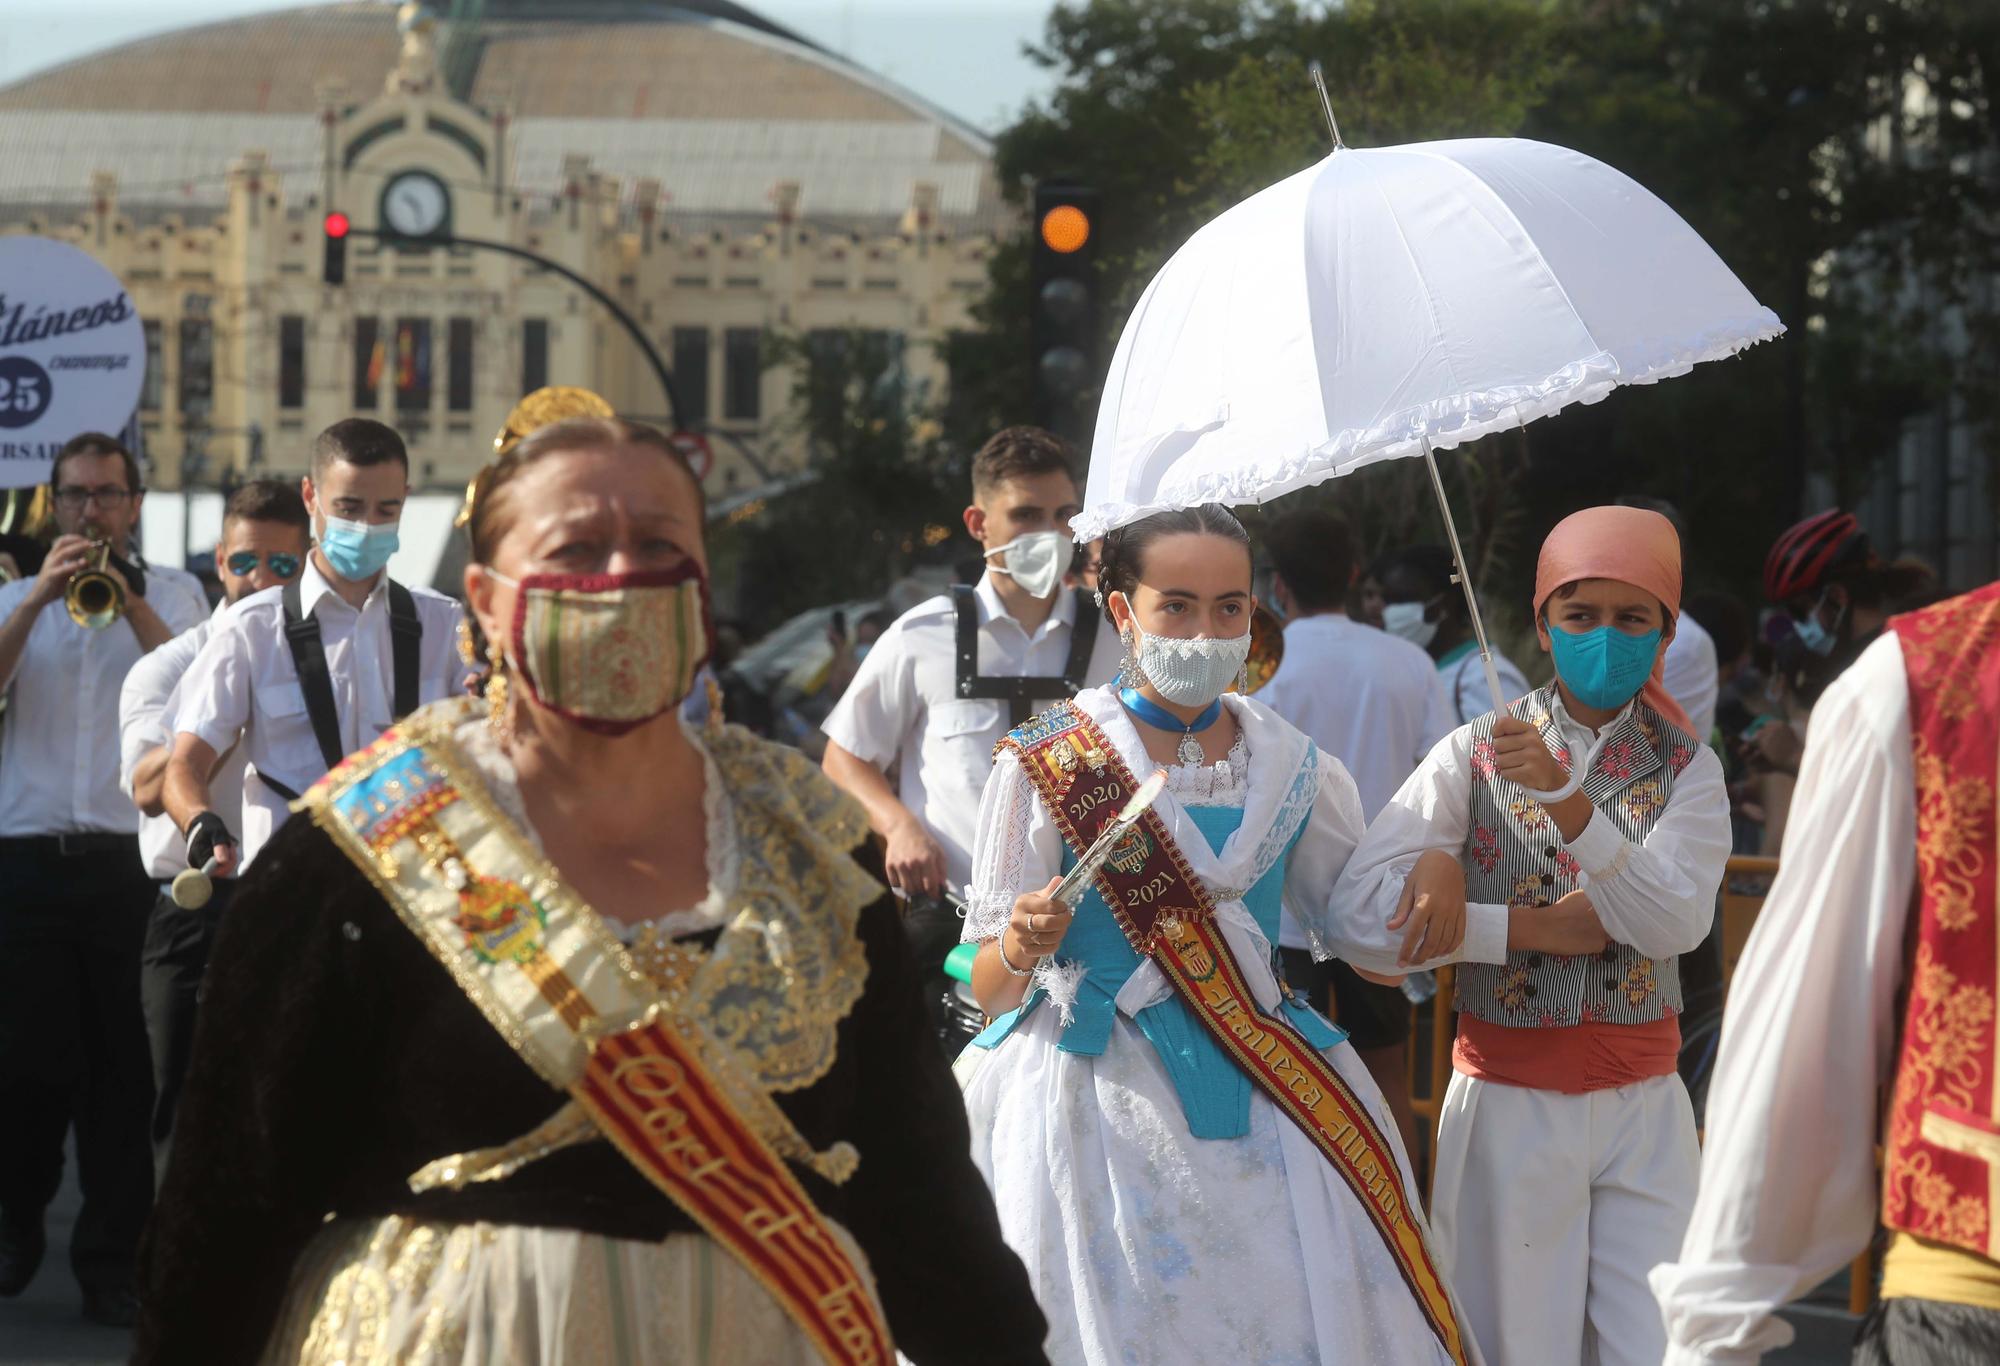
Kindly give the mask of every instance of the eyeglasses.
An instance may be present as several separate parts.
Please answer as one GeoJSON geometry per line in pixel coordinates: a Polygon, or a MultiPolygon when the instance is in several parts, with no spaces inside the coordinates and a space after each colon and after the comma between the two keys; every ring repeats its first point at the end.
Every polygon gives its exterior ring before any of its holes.
{"type": "MultiPolygon", "coordinates": [[[[285,552],[272,552],[261,557],[261,561],[269,566],[273,574],[282,579],[289,580],[299,573],[302,561],[298,555],[285,552]]],[[[231,574],[244,578],[255,572],[260,563],[260,557],[257,552],[246,550],[233,553],[226,558],[225,564],[231,574]]]]}
{"type": "Polygon", "coordinates": [[[106,509],[121,507],[136,495],[134,490],[116,486],[89,488],[66,486],[55,491],[55,502],[66,511],[73,512],[82,510],[92,499],[106,509]]]}

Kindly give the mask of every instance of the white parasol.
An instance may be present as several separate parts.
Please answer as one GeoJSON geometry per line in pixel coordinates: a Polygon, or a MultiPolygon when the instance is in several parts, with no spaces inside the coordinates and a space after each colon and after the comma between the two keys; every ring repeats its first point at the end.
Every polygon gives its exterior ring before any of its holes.
{"type": "Polygon", "coordinates": [[[1127,321],[1107,377],[1096,426],[1084,507],[1072,524],[1079,541],[1170,507],[1261,502],[1386,459],[1420,455],[1427,459],[1495,703],[1502,697],[1433,452],[1606,396],[1616,386],[1655,383],[1785,331],[1675,211],[1625,175],[1586,155],[1545,143],[1513,138],[1467,139],[1371,149],[1345,148],[1334,127],[1335,150],[1321,162],[1241,202],[1197,231],[1154,277],[1127,321]]]}

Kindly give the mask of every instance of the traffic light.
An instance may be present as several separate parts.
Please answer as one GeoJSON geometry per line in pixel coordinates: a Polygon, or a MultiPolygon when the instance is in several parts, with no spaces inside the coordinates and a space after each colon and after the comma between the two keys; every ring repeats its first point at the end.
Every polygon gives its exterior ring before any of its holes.
{"type": "Polygon", "coordinates": [[[342,285],[345,281],[347,240],[351,227],[348,215],[334,209],[325,215],[323,226],[325,251],[323,269],[323,283],[330,286],[342,285]]]}
{"type": "Polygon", "coordinates": [[[1034,292],[1031,334],[1035,422],[1080,447],[1088,442],[1091,414],[1086,402],[1095,380],[1098,321],[1096,254],[1098,191],[1063,182],[1044,182],[1035,189],[1031,280],[1034,292]]]}

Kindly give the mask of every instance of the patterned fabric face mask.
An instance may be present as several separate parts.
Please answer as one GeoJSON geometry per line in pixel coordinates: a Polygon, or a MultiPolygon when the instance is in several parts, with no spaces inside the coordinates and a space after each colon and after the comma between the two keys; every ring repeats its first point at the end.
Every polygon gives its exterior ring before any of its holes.
{"type": "Polygon", "coordinates": [[[587,729],[606,735],[621,735],[671,709],[688,696],[712,649],[708,583],[700,567],[691,560],[671,570],[621,574],[534,574],[517,581],[488,570],[518,590],[512,630],[511,660],[535,703],[587,729]]]}

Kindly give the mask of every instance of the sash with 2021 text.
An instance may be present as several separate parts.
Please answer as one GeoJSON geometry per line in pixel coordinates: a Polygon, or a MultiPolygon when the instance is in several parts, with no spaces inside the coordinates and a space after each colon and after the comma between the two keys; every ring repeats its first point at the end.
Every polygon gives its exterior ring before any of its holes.
{"type": "MultiPolygon", "coordinates": [[[[1155,811],[1150,809],[1105,864],[1095,884],[1136,953],[1152,959],[1193,1016],[1259,1090],[1302,1130],[1348,1185],[1374,1225],[1437,1336],[1455,1362],[1469,1361],[1467,1339],[1410,1201],[1393,1151],[1375,1121],[1332,1065],[1290,1023],[1260,1010],[1216,921],[1213,902],[1155,811]]],[[[1013,752],[1074,853],[1080,857],[1138,787],[1130,771],[1091,718],[1066,701],[1011,733],[999,746],[1013,752]]]]}

